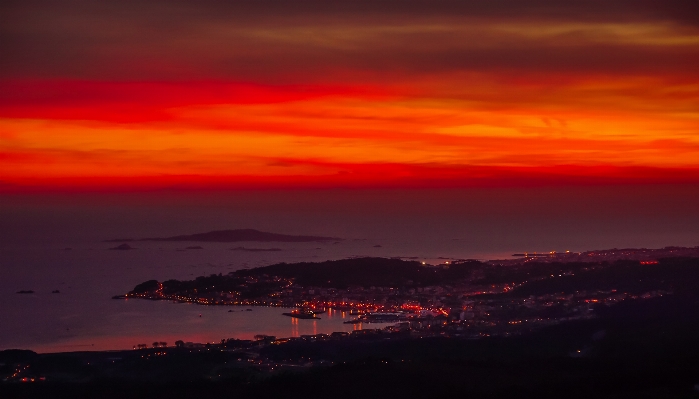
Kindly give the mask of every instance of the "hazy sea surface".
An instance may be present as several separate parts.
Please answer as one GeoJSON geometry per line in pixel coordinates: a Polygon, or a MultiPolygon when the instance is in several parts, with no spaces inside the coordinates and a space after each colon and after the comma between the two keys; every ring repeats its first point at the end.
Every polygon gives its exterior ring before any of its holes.
{"type": "MultiPolygon", "coordinates": [[[[286,337],[338,331],[351,331],[358,328],[378,328],[378,324],[361,325],[343,324],[351,316],[338,311],[322,315],[320,320],[298,320],[281,315],[283,308],[209,306],[134,299],[126,300],[111,300],[112,295],[125,293],[144,280],[192,279],[198,276],[222,273],[281,262],[319,261],[357,256],[421,256],[419,249],[406,252],[398,242],[367,240],[346,240],[339,243],[198,243],[203,249],[183,250],[194,243],[182,242],[131,242],[132,250],[108,250],[119,244],[95,241],[88,244],[75,243],[66,247],[31,245],[3,249],[0,285],[0,349],[24,348],[42,352],[127,349],[137,344],[164,341],[172,344],[177,340],[197,342],[217,342],[224,338],[250,339],[258,333],[286,337]],[[280,248],[282,251],[266,252],[231,251],[238,246],[250,248],[280,248]],[[33,290],[34,294],[17,294],[18,290],[33,290]]],[[[427,251],[419,258],[436,263],[438,255],[432,251],[427,251]]],[[[456,251],[444,251],[446,256],[454,256],[456,251]]]]}

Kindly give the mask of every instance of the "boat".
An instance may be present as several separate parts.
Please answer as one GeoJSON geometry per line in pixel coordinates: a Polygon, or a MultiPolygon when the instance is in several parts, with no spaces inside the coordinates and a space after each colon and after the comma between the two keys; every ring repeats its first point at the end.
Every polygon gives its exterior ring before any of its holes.
{"type": "Polygon", "coordinates": [[[283,315],[295,318],[304,319],[321,319],[315,314],[316,313],[311,311],[300,309],[296,309],[291,312],[282,313],[282,316],[283,315]]]}

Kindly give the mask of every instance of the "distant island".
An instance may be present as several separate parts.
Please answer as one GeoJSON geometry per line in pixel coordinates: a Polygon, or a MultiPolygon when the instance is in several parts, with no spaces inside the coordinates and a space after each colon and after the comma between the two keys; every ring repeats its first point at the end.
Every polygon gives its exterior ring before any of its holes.
{"type": "Polygon", "coordinates": [[[182,241],[205,242],[241,242],[246,241],[269,242],[302,242],[337,241],[342,240],[341,238],[320,236],[290,235],[266,232],[253,229],[235,229],[231,230],[220,230],[188,235],[182,235],[167,237],[143,238],[139,239],[127,238],[105,240],[105,242],[155,241],[182,241]]]}

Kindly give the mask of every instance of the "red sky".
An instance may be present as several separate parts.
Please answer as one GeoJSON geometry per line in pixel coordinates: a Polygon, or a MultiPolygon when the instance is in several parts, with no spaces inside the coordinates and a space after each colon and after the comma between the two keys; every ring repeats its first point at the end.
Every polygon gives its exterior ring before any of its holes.
{"type": "Polygon", "coordinates": [[[618,184],[699,183],[699,8],[694,1],[592,1],[570,6],[569,2],[372,1],[335,2],[323,1],[187,2],[85,1],[42,1],[2,2],[0,21],[0,192],[152,190],[168,186],[193,189],[347,187],[467,187],[618,184]]]}

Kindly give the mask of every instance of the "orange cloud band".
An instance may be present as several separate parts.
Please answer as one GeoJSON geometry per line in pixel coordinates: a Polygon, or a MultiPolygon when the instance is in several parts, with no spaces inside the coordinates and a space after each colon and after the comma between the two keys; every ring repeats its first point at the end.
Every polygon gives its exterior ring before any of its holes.
{"type": "Polygon", "coordinates": [[[42,190],[138,190],[176,186],[189,188],[300,187],[441,187],[640,182],[694,182],[699,162],[699,87],[690,81],[658,77],[611,79],[601,76],[559,77],[531,77],[524,82],[497,74],[449,74],[417,77],[409,82],[368,83],[363,85],[279,85],[227,82],[105,82],[62,80],[16,80],[0,82],[0,179],[3,191],[42,190]]]}

